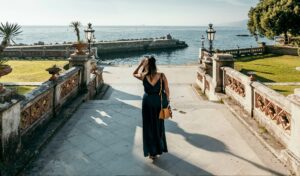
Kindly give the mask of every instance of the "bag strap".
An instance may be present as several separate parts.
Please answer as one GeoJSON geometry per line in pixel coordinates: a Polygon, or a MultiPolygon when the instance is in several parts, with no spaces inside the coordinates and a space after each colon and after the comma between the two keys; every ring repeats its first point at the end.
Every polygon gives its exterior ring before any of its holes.
{"type": "Polygon", "coordinates": [[[160,79],[160,91],[159,95],[160,93],[161,105],[161,109],[163,109],[162,102],[162,74],[161,72],[160,79]]]}

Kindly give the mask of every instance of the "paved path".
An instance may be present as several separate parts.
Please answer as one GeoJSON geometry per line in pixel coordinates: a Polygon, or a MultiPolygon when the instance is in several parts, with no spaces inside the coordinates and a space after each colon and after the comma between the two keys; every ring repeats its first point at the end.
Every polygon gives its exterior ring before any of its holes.
{"type": "Polygon", "coordinates": [[[191,85],[194,81],[196,66],[181,66],[171,67],[163,66],[162,69],[169,79],[170,84],[172,107],[176,109],[174,113],[174,119],[166,121],[167,140],[169,153],[163,155],[157,160],[153,162],[147,158],[143,158],[142,143],[141,98],[143,91],[141,83],[131,77],[132,67],[105,67],[104,72],[105,82],[111,85],[110,89],[102,100],[89,101],[83,104],[74,115],[43,150],[37,160],[26,170],[25,174],[32,175],[277,175],[288,174],[286,170],[227,109],[223,104],[214,103],[204,100],[193,91],[191,85]]]}

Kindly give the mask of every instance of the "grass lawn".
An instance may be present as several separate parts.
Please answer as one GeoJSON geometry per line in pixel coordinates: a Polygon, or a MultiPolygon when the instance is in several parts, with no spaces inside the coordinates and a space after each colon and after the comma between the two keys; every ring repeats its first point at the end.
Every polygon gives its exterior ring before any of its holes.
{"type": "MultiPolygon", "coordinates": [[[[256,73],[256,80],[263,82],[300,82],[300,71],[296,71],[296,67],[300,67],[300,56],[290,56],[286,55],[280,56],[269,54],[268,55],[256,56],[243,57],[238,59],[235,63],[235,69],[240,71],[245,74],[248,72],[253,71],[256,73]]],[[[300,88],[300,86],[267,86],[276,91],[286,96],[293,93],[295,88],[300,88]]]]}
{"type": "Polygon", "coordinates": [[[300,71],[296,71],[296,67],[300,67],[300,57],[298,56],[291,56],[285,55],[281,56],[271,55],[263,55],[261,56],[254,56],[239,58],[235,63],[235,69],[240,71],[245,74],[250,71],[254,71],[256,74],[256,79],[262,82],[300,82],[300,71]]]}
{"type": "Polygon", "coordinates": [[[294,89],[296,88],[300,88],[300,86],[279,86],[275,85],[277,86],[267,86],[276,91],[277,91],[282,94],[286,96],[294,93],[294,89]]]}
{"type": "Polygon", "coordinates": [[[5,86],[8,88],[12,89],[16,89],[19,94],[23,95],[31,91],[36,88],[38,87],[34,86],[5,86]]]}
{"type": "Polygon", "coordinates": [[[38,60],[30,60],[32,61],[24,60],[12,60],[5,63],[6,64],[10,65],[13,69],[13,71],[9,74],[0,78],[1,83],[2,82],[42,82],[47,81],[50,77],[51,76],[45,69],[49,68],[55,64],[59,66],[62,69],[64,65],[68,63],[68,61],[64,60],[59,61],[55,60],[48,61],[38,60]]]}

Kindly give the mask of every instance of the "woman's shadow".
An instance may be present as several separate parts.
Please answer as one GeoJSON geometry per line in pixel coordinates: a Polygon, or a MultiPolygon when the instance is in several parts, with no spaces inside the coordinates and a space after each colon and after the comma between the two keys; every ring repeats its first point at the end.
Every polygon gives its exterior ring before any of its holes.
{"type": "MultiPolygon", "coordinates": [[[[231,152],[225,144],[221,141],[212,137],[206,135],[186,132],[184,129],[180,128],[176,122],[170,120],[166,122],[166,126],[167,132],[169,132],[174,134],[178,134],[184,137],[185,141],[186,141],[190,144],[200,149],[207,150],[205,151],[224,153],[235,157],[249,163],[258,168],[276,175],[283,175],[283,174],[261,165],[247,159],[241,156],[239,156],[231,152]]],[[[205,171],[207,174],[204,175],[209,175],[211,174],[206,172],[208,171],[205,171]]]]}

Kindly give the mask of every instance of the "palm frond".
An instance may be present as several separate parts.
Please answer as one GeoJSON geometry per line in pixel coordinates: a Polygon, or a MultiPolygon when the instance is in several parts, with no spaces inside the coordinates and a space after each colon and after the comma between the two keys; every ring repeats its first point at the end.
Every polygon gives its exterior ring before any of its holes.
{"type": "Polygon", "coordinates": [[[81,23],[78,21],[74,21],[70,23],[70,27],[73,27],[75,31],[76,30],[79,29],[81,27],[81,23]]]}
{"type": "Polygon", "coordinates": [[[0,37],[2,37],[4,43],[8,43],[9,44],[11,40],[22,32],[21,30],[21,26],[16,23],[10,23],[6,22],[5,24],[1,23],[0,26],[0,37]]]}
{"type": "Polygon", "coordinates": [[[78,43],[80,40],[80,29],[79,28],[81,27],[81,23],[78,21],[74,21],[70,23],[70,27],[74,28],[74,32],[76,33],[78,43]]]}

